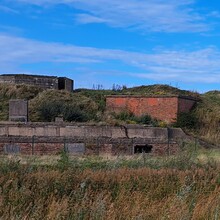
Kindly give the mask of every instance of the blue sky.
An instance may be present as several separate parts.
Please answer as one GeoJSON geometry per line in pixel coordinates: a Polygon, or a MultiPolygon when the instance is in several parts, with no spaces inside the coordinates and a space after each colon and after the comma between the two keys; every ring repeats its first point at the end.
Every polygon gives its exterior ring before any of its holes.
{"type": "Polygon", "coordinates": [[[0,74],[9,73],[41,74],[49,75],[66,76],[74,79],[76,88],[82,87],[91,88],[95,85],[101,84],[106,89],[112,88],[113,84],[125,85],[129,87],[133,86],[153,84],[168,84],[179,88],[202,92],[219,89],[220,78],[220,3],[216,0],[209,1],[203,0],[70,0],[0,0],[0,74]]]}

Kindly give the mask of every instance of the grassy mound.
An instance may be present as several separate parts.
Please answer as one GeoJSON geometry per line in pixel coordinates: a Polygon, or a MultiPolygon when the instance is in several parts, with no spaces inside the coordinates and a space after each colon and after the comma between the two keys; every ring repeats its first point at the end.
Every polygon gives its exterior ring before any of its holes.
{"type": "Polygon", "coordinates": [[[202,97],[201,102],[200,102],[195,110],[195,114],[197,118],[198,122],[198,128],[196,132],[197,134],[206,140],[207,140],[215,144],[219,144],[220,142],[220,91],[211,91],[202,95],[202,97]]]}
{"type": "Polygon", "coordinates": [[[10,99],[25,99],[29,100],[35,97],[41,92],[43,91],[43,89],[33,86],[26,85],[22,84],[18,85],[12,84],[2,84],[1,82],[0,87],[0,119],[1,121],[5,121],[8,120],[8,116],[9,102],[10,99]]]}
{"type": "MultiPolygon", "coordinates": [[[[130,88],[122,87],[111,90],[100,90],[78,89],[71,93],[65,91],[51,90],[44,90],[35,86],[23,85],[0,84],[0,121],[8,120],[8,103],[10,99],[25,99],[29,100],[29,117],[31,121],[54,121],[55,116],[62,115],[66,121],[89,121],[93,120],[111,124],[130,123],[139,123],[140,119],[136,120],[133,120],[134,116],[130,117],[122,117],[111,115],[106,115],[105,110],[105,99],[106,95],[121,95],[119,94],[129,95],[188,95],[199,98],[201,100],[195,109],[190,113],[180,115],[177,125],[185,129],[185,130],[214,144],[220,144],[220,131],[219,127],[220,121],[220,91],[211,91],[201,95],[201,94],[180,89],[166,85],[158,85],[142,86],[130,88]]],[[[150,120],[152,124],[160,125],[160,123],[152,123],[153,120],[150,120]]],[[[145,122],[147,120],[140,120],[145,122]]]]}
{"type": "Polygon", "coordinates": [[[83,95],[75,93],[70,93],[66,91],[50,90],[45,90],[37,95],[37,96],[30,101],[30,121],[54,121],[54,117],[61,115],[65,121],[77,121],[81,122],[96,119],[96,115],[98,111],[98,106],[94,101],[87,97],[83,95]]]}

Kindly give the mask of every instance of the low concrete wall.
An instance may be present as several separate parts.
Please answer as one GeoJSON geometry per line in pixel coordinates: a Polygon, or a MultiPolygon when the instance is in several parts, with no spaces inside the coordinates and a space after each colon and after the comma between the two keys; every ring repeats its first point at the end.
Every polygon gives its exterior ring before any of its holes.
{"type": "MultiPolygon", "coordinates": [[[[168,129],[166,128],[147,127],[139,125],[114,126],[82,125],[67,124],[43,123],[9,123],[7,124],[0,124],[0,136],[21,136],[30,137],[34,136],[57,137],[97,137],[120,138],[148,138],[163,139],[167,139],[168,129]]],[[[179,128],[169,128],[172,138],[182,138],[186,137],[185,133],[179,128]]]]}
{"type": "Polygon", "coordinates": [[[19,147],[20,153],[29,154],[55,154],[59,152],[67,146],[77,147],[77,144],[83,143],[85,146],[85,154],[99,154],[112,152],[110,153],[114,155],[119,154],[133,154],[135,145],[141,146],[148,145],[152,146],[152,153],[157,154],[163,154],[168,152],[173,153],[177,151],[178,141],[179,140],[187,138],[185,134],[181,129],[175,128],[170,129],[164,128],[145,127],[138,125],[116,126],[102,126],[79,124],[69,124],[63,123],[59,124],[51,123],[5,123],[0,125],[0,152],[5,152],[5,148],[14,146],[19,147]]]}

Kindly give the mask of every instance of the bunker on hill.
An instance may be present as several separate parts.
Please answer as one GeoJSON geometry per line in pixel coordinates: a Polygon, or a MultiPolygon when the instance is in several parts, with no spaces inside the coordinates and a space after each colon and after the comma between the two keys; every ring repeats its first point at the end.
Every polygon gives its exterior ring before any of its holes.
{"type": "Polygon", "coordinates": [[[65,77],[50,76],[38,75],[17,74],[2,74],[4,75],[0,75],[0,83],[20,84],[24,84],[37,86],[42,88],[45,89],[68,90],[66,91],[72,92],[73,90],[73,80],[70,79],[65,77]]]}

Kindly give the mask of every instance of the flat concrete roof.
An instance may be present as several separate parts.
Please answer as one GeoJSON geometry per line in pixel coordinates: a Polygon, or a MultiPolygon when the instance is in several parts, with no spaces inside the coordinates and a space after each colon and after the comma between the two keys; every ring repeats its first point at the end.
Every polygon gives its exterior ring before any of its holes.
{"type": "Polygon", "coordinates": [[[72,79],[65,77],[54,76],[42,75],[36,75],[22,74],[1,74],[0,76],[12,76],[17,77],[15,76],[20,77],[18,76],[23,77],[33,77],[48,78],[55,78],[53,79],[60,78],[68,79],[72,80],[72,79]]]}

